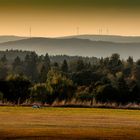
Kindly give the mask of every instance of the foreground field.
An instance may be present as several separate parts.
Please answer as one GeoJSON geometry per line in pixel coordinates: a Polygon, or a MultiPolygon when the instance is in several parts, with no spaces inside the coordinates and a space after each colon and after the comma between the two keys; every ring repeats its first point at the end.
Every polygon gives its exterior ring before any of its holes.
{"type": "Polygon", "coordinates": [[[140,111],[128,110],[116,110],[108,109],[76,108],[48,108],[34,109],[27,107],[0,107],[0,139],[29,140],[66,140],[64,139],[73,140],[78,140],[76,139],[85,140],[96,140],[100,139],[107,140],[105,139],[116,140],[121,140],[128,139],[132,140],[136,139],[140,139],[140,111]]]}

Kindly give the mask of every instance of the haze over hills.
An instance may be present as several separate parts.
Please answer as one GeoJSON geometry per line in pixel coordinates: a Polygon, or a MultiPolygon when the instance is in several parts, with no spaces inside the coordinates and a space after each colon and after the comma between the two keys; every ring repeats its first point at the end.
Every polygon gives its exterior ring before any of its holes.
{"type": "MultiPolygon", "coordinates": [[[[135,43],[140,42],[140,36],[127,36],[111,35],[97,35],[87,34],[83,34],[81,35],[74,35],[70,36],[58,37],[55,38],[59,39],[64,39],[75,38],[84,39],[88,39],[92,41],[105,41],[109,42],[122,43],[135,43]]],[[[15,41],[24,39],[28,39],[30,37],[15,36],[14,35],[8,36],[4,35],[6,36],[0,36],[0,43],[8,42],[11,41],[15,41]]]]}
{"type": "Polygon", "coordinates": [[[74,56],[74,55],[83,56],[105,57],[109,56],[113,53],[118,53],[120,54],[122,58],[126,58],[129,56],[133,56],[134,59],[139,59],[140,57],[140,37],[128,37],[114,36],[108,37],[110,36],[100,36],[92,35],[94,36],[88,35],[85,36],[83,35],[79,36],[76,36],[56,38],[45,38],[41,37],[29,38],[21,39],[23,38],[18,38],[18,39],[14,41],[15,40],[7,41],[9,42],[0,43],[0,50],[13,49],[17,49],[35,51],[39,54],[45,54],[46,52],[50,54],[51,55],[58,55],[62,54],[74,56]],[[97,39],[98,37],[102,38],[98,40],[97,39]]]}
{"type": "Polygon", "coordinates": [[[90,35],[86,34],[84,35],[78,35],[72,36],[60,37],[63,38],[75,38],[84,39],[88,39],[92,41],[105,41],[109,42],[124,43],[135,43],[139,42],[140,44],[140,36],[125,36],[111,35],[90,35]]]}
{"type": "Polygon", "coordinates": [[[12,36],[0,36],[0,43],[2,43],[10,41],[15,41],[23,39],[26,39],[27,37],[14,36],[10,35],[12,36]]]}

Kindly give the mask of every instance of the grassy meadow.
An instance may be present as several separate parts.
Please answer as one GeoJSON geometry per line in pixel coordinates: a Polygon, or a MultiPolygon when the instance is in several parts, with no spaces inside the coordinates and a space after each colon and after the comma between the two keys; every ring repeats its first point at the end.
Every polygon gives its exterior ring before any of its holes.
{"type": "Polygon", "coordinates": [[[0,139],[29,140],[27,139],[36,140],[42,140],[46,139],[57,140],[62,140],[66,139],[71,140],[78,140],[76,139],[85,140],[104,139],[104,140],[108,139],[113,140],[120,140],[129,139],[131,140],[136,139],[140,139],[140,111],[136,110],[130,110],[104,109],[82,108],[48,108],[34,109],[30,107],[0,107],[0,139]]]}

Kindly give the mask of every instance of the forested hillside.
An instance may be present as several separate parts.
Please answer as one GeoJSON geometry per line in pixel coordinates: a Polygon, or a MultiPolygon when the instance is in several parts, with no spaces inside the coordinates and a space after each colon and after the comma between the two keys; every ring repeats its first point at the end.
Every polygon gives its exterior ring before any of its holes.
{"type": "Polygon", "coordinates": [[[109,57],[103,58],[98,59],[93,57],[82,57],[58,56],[49,56],[48,54],[39,56],[35,52],[19,51],[18,50],[14,51],[13,50],[9,51],[1,52],[0,63],[0,99],[4,103],[10,102],[16,104],[39,102],[43,104],[52,104],[55,102],[60,102],[64,101],[65,103],[69,102],[74,101],[74,103],[89,103],[93,106],[93,103],[114,103],[121,104],[136,103],[140,103],[140,60],[134,61],[132,57],[129,57],[125,60],[121,60],[119,54],[113,54],[109,57]],[[17,57],[11,62],[11,54],[17,57]]]}

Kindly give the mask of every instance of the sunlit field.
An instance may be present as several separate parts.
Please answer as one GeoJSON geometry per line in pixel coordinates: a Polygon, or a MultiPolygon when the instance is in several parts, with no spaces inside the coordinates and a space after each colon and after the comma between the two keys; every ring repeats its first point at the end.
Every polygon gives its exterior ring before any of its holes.
{"type": "Polygon", "coordinates": [[[140,139],[140,111],[132,110],[103,109],[83,108],[48,108],[34,109],[31,107],[0,107],[0,139],[7,139],[26,140],[30,139],[35,140],[33,139],[42,140],[46,139],[57,140],[61,140],[68,139],[72,140],[83,139],[87,140],[90,139],[94,140],[95,139],[105,139],[118,140],[123,139],[121,140],[128,139],[140,139]]]}

